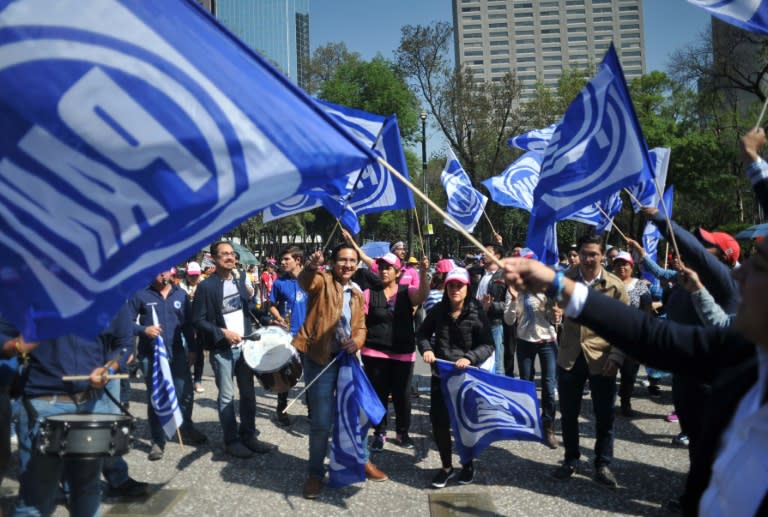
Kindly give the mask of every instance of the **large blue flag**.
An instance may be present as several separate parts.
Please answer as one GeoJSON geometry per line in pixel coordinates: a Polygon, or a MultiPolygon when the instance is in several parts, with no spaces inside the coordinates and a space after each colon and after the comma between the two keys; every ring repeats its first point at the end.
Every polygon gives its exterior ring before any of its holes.
{"type": "Polygon", "coordinates": [[[705,9],[715,16],[726,22],[748,31],[757,33],[768,34],[768,0],[687,0],[691,3],[705,9]]]}
{"type": "Polygon", "coordinates": [[[0,67],[0,116],[2,120],[0,176],[0,290],[15,295],[1,297],[0,310],[31,339],[49,338],[72,332],[85,335],[99,333],[128,296],[149,282],[156,272],[179,262],[233,226],[272,203],[316,187],[342,192],[346,174],[371,162],[375,156],[287,78],[232,35],[194,1],[131,2],[123,0],[0,1],[0,53],[8,57],[0,67]]]}
{"type": "Polygon", "coordinates": [[[614,47],[611,45],[595,75],[567,109],[546,150],[538,184],[534,193],[534,205],[529,224],[528,246],[535,250],[539,248],[547,227],[596,202],[606,198],[625,187],[652,177],[652,168],[645,143],[631,102],[626,84],[614,47]]]}
{"type": "Polygon", "coordinates": [[[526,133],[512,137],[508,141],[508,146],[528,151],[543,153],[552,137],[558,124],[556,123],[541,129],[535,129],[526,133]]]}
{"type": "MultiPolygon", "coordinates": [[[[386,168],[375,162],[362,169],[351,172],[347,175],[346,195],[335,196],[320,189],[314,190],[268,207],[264,212],[264,222],[324,206],[333,216],[341,218],[346,227],[356,233],[359,228],[356,219],[356,215],[399,209],[409,209],[414,207],[413,195],[409,188],[393,177],[386,168]]],[[[409,175],[396,116],[385,117],[323,101],[318,101],[320,106],[377,153],[408,179],[409,175]]]]}
{"type": "Polygon", "coordinates": [[[634,212],[638,212],[644,206],[656,206],[659,202],[659,191],[663,192],[666,184],[667,175],[670,157],[670,148],[655,148],[649,151],[650,158],[653,169],[654,178],[646,178],[646,180],[634,185],[628,186],[627,191],[631,194],[630,199],[634,212]]]}
{"type": "MultiPolygon", "coordinates": [[[[482,214],[487,201],[487,197],[478,192],[472,185],[469,177],[459,162],[453,151],[449,149],[446,164],[440,178],[447,195],[448,204],[445,211],[451,216],[465,229],[469,232],[473,231],[482,214]]],[[[448,220],[444,223],[451,227],[455,226],[448,220]]]]}
{"type": "Polygon", "coordinates": [[[543,431],[535,383],[490,373],[478,368],[457,369],[452,362],[438,360],[436,363],[441,382],[441,387],[448,409],[457,451],[462,464],[466,464],[478,456],[482,450],[495,441],[512,439],[543,442],[543,431]]]}
{"type": "MultiPolygon", "coordinates": [[[[183,422],[183,418],[178,401],[169,364],[168,353],[161,334],[155,340],[152,374],[152,381],[151,404],[166,435],[170,439],[183,422]]],[[[153,325],[160,326],[154,304],[152,304],[153,325]]]]}
{"type": "Polygon", "coordinates": [[[336,420],[333,430],[331,447],[329,457],[329,486],[340,487],[365,480],[365,462],[368,430],[370,426],[378,424],[384,416],[386,411],[360,365],[355,355],[340,351],[336,360],[340,363],[336,391],[336,420]]]}

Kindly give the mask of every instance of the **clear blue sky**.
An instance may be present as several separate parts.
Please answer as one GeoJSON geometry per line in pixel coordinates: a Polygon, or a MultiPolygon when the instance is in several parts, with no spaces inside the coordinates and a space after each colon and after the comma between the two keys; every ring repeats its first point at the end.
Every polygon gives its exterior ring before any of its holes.
{"type": "MultiPolygon", "coordinates": [[[[345,42],[350,50],[358,52],[367,60],[379,53],[389,59],[393,59],[393,52],[399,44],[401,26],[408,24],[414,25],[418,24],[425,25],[433,21],[452,21],[451,0],[311,0],[310,11],[310,41],[312,49],[329,42],[345,42]]],[[[669,53],[696,40],[702,31],[708,27],[709,17],[703,9],[695,7],[684,0],[644,0],[644,11],[646,58],[646,70],[665,70],[669,53]]]]}

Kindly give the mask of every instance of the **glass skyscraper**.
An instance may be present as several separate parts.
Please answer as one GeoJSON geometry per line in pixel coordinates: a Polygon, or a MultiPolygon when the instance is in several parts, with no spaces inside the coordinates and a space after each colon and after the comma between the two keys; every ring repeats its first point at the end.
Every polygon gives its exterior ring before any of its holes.
{"type": "Polygon", "coordinates": [[[307,67],[310,52],[309,39],[309,0],[212,0],[211,10],[217,19],[251,48],[261,53],[275,64],[293,81],[303,88],[307,86],[307,67]]]}

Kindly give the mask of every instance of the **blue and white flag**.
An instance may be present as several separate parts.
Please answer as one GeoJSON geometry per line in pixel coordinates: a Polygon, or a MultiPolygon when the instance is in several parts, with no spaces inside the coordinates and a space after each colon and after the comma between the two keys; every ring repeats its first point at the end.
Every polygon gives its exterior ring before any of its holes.
{"type": "Polygon", "coordinates": [[[340,487],[365,480],[365,464],[368,430],[370,426],[378,424],[384,416],[386,411],[360,365],[356,356],[341,350],[335,359],[340,363],[336,391],[336,421],[333,429],[329,460],[329,487],[340,487]]]}
{"type": "MultiPolygon", "coordinates": [[[[350,172],[346,178],[346,195],[334,196],[319,188],[268,207],[264,212],[264,222],[324,206],[333,216],[341,218],[347,228],[351,230],[356,226],[358,232],[359,226],[356,220],[357,215],[391,210],[410,209],[414,207],[413,195],[409,188],[390,174],[388,170],[376,162],[372,162],[362,169],[350,172]]],[[[318,100],[319,105],[342,125],[407,178],[409,174],[396,117],[386,117],[318,100]]]]}
{"type": "Polygon", "coordinates": [[[0,299],[0,310],[32,339],[45,339],[72,332],[90,337],[106,327],[125,299],[147,283],[158,271],[181,261],[230,228],[270,204],[317,187],[342,193],[345,175],[370,163],[375,156],[281,73],[218,24],[215,19],[194,1],[129,2],[118,0],[0,0],[0,53],[8,57],[0,67],[0,116],[2,120],[0,176],[0,290],[16,294],[0,299]]]}
{"type": "Polygon", "coordinates": [[[666,185],[667,174],[670,158],[670,148],[655,148],[649,151],[649,155],[653,169],[654,177],[641,182],[627,187],[627,191],[631,194],[630,199],[634,212],[638,213],[643,206],[657,206],[659,199],[658,190],[663,192],[666,185]],[[635,200],[639,200],[639,205],[635,200]]]}
{"type": "Polygon", "coordinates": [[[541,163],[543,157],[540,152],[529,151],[512,163],[499,175],[487,179],[481,182],[488,190],[493,201],[502,206],[520,208],[530,212],[533,205],[533,192],[538,183],[541,163]]]}
{"type": "Polygon", "coordinates": [[[556,123],[541,129],[535,129],[526,133],[512,137],[508,141],[508,146],[528,151],[543,153],[552,137],[558,124],[556,123]]]}
{"type": "MultiPolygon", "coordinates": [[[[447,195],[448,204],[445,211],[457,221],[467,232],[472,232],[483,213],[487,201],[487,197],[478,192],[472,185],[469,177],[459,162],[453,151],[449,148],[446,164],[440,178],[447,195]]],[[[445,220],[445,224],[454,228],[453,222],[445,220]]]]}
{"type": "Polygon", "coordinates": [[[768,0],[687,0],[692,4],[704,8],[714,16],[728,23],[736,26],[748,31],[757,33],[768,34],[768,0]]]}
{"type": "MultiPolygon", "coordinates": [[[[642,239],[642,243],[647,255],[654,261],[658,259],[657,255],[658,243],[663,237],[661,233],[653,222],[648,221],[645,227],[642,239]]],[[[669,220],[672,220],[672,208],[674,200],[674,185],[670,185],[664,193],[664,203],[658,202],[658,209],[662,214],[665,213],[665,206],[667,211],[669,220]]]]}
{"type": "Polygon", "coordinates": [[[543,431],[535,383],[490,373],[478,368],[457,369],[452,362],[437,360],[437,367],[441,382],[441,387],[449,412],[456,448],[462,464],[467,464],[475,458],[492,443],[499,440],[522,440],[543,442],[543,431]]]}
{"type": "Polygon", "coordinates": [[[621,210],[623,203],[621,199],[620,192],[616,192],[604,200],[600,201],[582,209],[578,212],[567,217],[567,219],[584,223],[590,225],[595,226],[595,233],[601,233],[610,230],[613,219],[621,210]]]}
{"type": "MultiPolygon", "coordinates": [[[[183,417],[180,409],[170,368],[168,354],[162,335],[158,335],[155,341],[152,374],[152,381],[151,404],[166,435],[170,439],[183,422],[183,417]]],[[[160,326],[154,304],[152,304],[153,325],[160,326]]]]}
{"type": "MultiPolygon", "coordinates": [[[[628,186],[652,177],[652,168],[646,147],[615,50],[612,44],[594,76],[567,109],[546,150],[537,187],[534,193],[534,205],[529,224],[528,239],[542,240],[546,227],[628,186]]],[[[534,242],[528,246],[535,250],[541,247],[534,242]]]]}

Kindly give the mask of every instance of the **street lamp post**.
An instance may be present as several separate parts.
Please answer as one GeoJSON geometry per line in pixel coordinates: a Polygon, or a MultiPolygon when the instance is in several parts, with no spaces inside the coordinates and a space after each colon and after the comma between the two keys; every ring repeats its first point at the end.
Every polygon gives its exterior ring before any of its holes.
{"type": "MultiPolygon", "coordinates": [[[[426,142],[426,126],[427,112],[421,112],[420,117],[422,124],[422,165],[423,191],[425,196],[429,196],[427,177],[427,165],[426,142]]],[[[431,258],[430,253],[430,239],[431,233],[429,214],[429,206],[425,201],[424,206],[424,223],[425,253],[427,257],[431,258]]]]}

